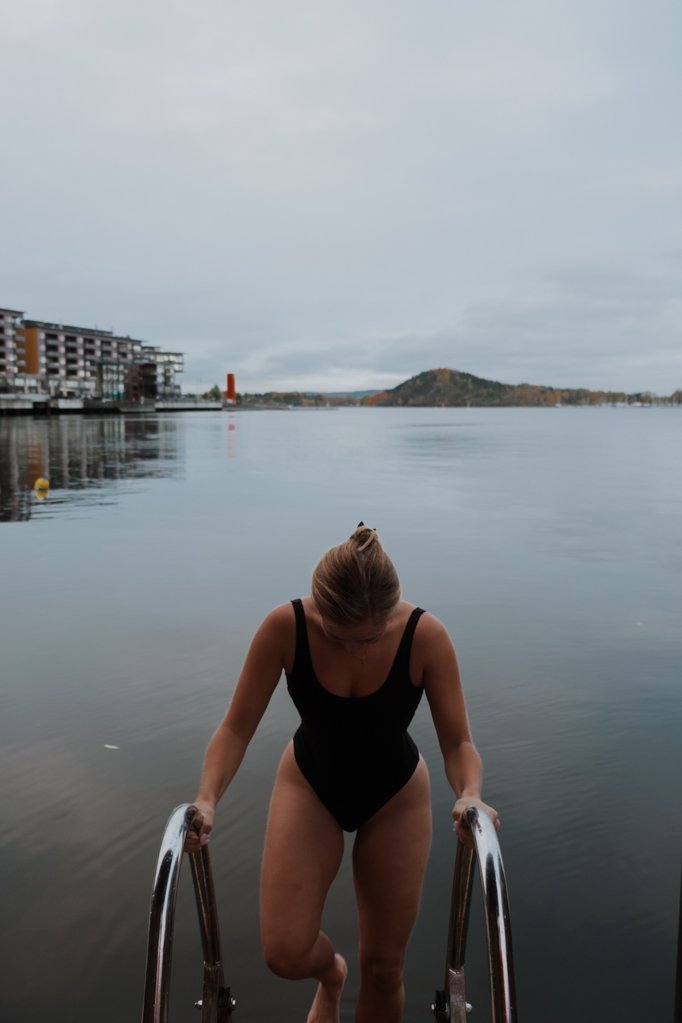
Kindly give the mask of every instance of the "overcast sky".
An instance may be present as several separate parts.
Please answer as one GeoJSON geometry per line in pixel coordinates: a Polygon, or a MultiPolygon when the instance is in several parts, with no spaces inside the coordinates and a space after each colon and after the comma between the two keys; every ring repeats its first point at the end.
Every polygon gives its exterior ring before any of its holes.
{"type": "Polygon", "coordinates": [[[669,392],[682,385],[682,5],[676,0],[289,0],[4,0],[0,6],[0,91],[2,231],[0,305],[25,310],[27,317],[109,329],[185,353],[184,390],[209,387],[233,370],[239,390],[388,388],[425,369],[445,366],[505,382],[669,392]]]}

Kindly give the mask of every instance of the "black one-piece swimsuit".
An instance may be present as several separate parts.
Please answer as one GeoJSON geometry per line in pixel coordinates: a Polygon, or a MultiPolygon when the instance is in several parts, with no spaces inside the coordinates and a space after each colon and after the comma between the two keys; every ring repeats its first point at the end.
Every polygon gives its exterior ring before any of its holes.
{"type": "Polygon", "coordinates": [[[388,802],[410,779],[419,761],[419,753],[407,730],[422,696],[423,689],[410,683],[409,670],[410,654],[415,628],[423,610],[415,607],[408,620],[393,663],[384,684],[368,695],[360,697],[341,697],[327,690],[318,680],[312,666],[304,608],[301,599],[292,600],[296,622],[296,650],[292,671],[286,673],[288,690],[302,720],[293,740],[295,757],[298,767],[318,797],[345,831],[355,831],[388,802]]]}

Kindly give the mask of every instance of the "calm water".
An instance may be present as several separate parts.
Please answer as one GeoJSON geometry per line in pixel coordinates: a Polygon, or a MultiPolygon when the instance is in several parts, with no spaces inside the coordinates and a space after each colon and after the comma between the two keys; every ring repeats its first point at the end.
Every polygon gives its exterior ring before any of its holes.
{"type": "MultiPolygon", "coordinates": [[[[0,420],[1,711],[3,827],[0,842],[3,899],[1,1019],[117,1023],[140,1017],[150,887],[161,833],[172,806],[192,798],[206,741],[226,706],[251,633],[269,607],[308,591],[309,573],[321,552],[350,533],[360,518],[377,527],[398,568],[405,596],[444,619],[458,648],[474,732],[486,765],[487,795],[504,819],[501,839],[510,891],[521,1023],[672,1020],[681,838],[682,416],[673,409],[427,410],[363,410],[217,413],[102,419],[0,420]],[[50,495],[40,503],[30,489],[38,475],[50,479],[50,495]]],[[[281,685],[222,808],[212,849],[221,914],[227,978],[238,998],[238,1020],[300,1023],[312,995],[312,983],[289,984],[270,976],[260,961],[257,923],[257,878],[268,796],[276,762],[295,725],[295,714],[281,685]]],[[[407,1019],[428,1021],[433,990],[441,985],[454,848],[449,819],[452,798],[444,780],[434,733],[424,704],[412,730],[432,772],[435,834],[420,920],[409,951],[407,1019]]],[[[188,869],[181,884],[175,939],[172,1020],[193,1020],[201,986],[201,958],[188,869]]],[[[353,957],[355,925],[347,858],[329,901],[326,925],[341,951],[353,957]]],[[[470,936],[469,994],[478,1020],[489,1019],[479,916],[470,936]]],[[[349,1021],[358,972],[352,968],[342,1018],[349,1021]]]]}

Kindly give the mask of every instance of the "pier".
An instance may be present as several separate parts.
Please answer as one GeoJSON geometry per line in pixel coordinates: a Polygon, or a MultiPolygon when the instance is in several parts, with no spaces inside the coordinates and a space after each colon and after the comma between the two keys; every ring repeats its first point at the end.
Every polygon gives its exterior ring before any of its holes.
{"type": "Polygon", "coordinates": [[[144,398],[138,401],[122,400],[104,400],[81,398],[50,397],[46,394],[0,394],[0,415],[99,414],[152,414],[160,412],[215,411],[227,407],[219,400],[188,398],[157,399],[151,398],[144,398]]]}

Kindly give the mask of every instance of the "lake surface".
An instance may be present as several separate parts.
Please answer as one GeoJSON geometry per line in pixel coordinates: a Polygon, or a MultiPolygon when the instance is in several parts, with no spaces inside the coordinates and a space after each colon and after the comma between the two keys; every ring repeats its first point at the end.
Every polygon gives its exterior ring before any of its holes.
{"type": "MultiPolygon", "coordinates": [[[[3,893],[0,1016],[3,1020],[120,1023],[140,1017],[150,890],[162,830],[173,807],[194,797],[205,744],[226,707],[252,632],[270,607],[309,591],[310,572],[322,551],[346,537],[360,519],[377,528],[400,573],[404,596],[441,617],[458,649],[474,734],[486,766],[486,796],[504,820],[500,835],[510,894],[521,1023],[672,1020],[682,837],[680,806],[682,711],[682,416],[677,409],[556,409],[368,409],[0,420],[0,734],[2,742],[0,864],[3,893]],[[31,490],[38,476],[51,482],[44,501],[31,490]]],[[[288,983],[270,975],[259,957],[257,893],[259,862],[270,787],[279,755],[297,725],[295,713],[281,684],[220,811],[211,849],[221,916],[226,977],[238,998],[237,1020],[301,1023],[312,996],[313,982],[288,983]]],[[[420,917],[408,955],[406,1020],[428,1020],[434,989],[442,985],[454,848],[448,787],[424,700],[411,731],[431,767],[435,837],[420,917]]],[[[184,868],[176,920],[171,1020],[197,1020],[192,1004],[201,992],[201,957],[188,868],[184,868]]],[[[353,960],[356,933],[348,855],[330,897],[325,924],[339,949],[353,960]]],[[[490,1019],[477,887],[466,971],[475,1020],[490,1019]]],[[[359,977],[353,961],[341,1018],[350,1020],[359,977]]]]}

